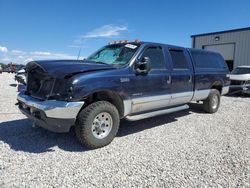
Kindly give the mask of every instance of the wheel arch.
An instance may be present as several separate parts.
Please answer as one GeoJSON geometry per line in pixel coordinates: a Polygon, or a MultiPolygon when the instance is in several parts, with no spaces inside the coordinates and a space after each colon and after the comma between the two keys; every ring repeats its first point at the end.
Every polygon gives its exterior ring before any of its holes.
{"type": "Polygon", "coordinates": [[[92,103],[98,101],[107,101],[114,105],[117,109],[119,113],[121,119],[124,115],[124,105],[122,97],[116,92],[115,91],[107,90],[97,90],[99,91],[94,91],[89,94],[83,99],[85,103],[80,111],[87,106],[92,103]]]}
{"type": "Polygon", "coordinates": [[[217,89],[220,93],[221,94],[222,93],[223,83],[222,81],[216,81],[211,85],[210,89],[217,89]]]}

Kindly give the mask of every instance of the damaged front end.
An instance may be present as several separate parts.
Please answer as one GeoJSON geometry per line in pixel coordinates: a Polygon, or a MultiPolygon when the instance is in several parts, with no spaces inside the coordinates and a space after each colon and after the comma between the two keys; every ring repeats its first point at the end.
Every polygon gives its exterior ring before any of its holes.
{"type": "Polygon", "coordinates": [[[67,101],[71,100],[72,85],[72,81],[70,78],[77,74],[93,72],[97,71],[114,69],[114,67],[110,65],[103,64],[99,64],[95,62],[91,61],[73,60],[59,60],[55,61],[37,61],[31,62],[26,65],[27,75],[27,89],[25,94],[42,100],[49,100],[53,99],[67,101]]]}
{"type": "Polygon", "coordinates": [[[57,78],[53,77],[47,73],[47,71],[42,68],[42,67],[35,63],[29,63],[27,66],[27,88],[25,92],[26,95],[42,100],[48,100],[53,99],[60,100],[67,100],[67,91],[66,91],[68,86],[67,83],[67,79],[63,78],[57,78]]]}
{"type": "Polygon", "coordinates": [[[84,103],[84,101],[75,102],[71,102],[67,100],[70,96],[70,92],[66,88],[70,88],[66,78],[57,78],[52,76],[45,70],[39,65],[34,62],[32,62],[27,65],[27,86],[26,91],[19,93],[17,98],[20,111],[24,114],[29,118],[33,120],[35,124],[42,127],[54,132],[68,132],[73,124],[74,125],[77,115],[84,103]]]}
{"type": "Polygon", "coordinates": [[[55,132],[65,132],[69,131],[71,126],[75,123],[78,114],[84,104],[84,101],[76,99],[73,100],[73,96],[76,88],[74,88],[72,77],[77,74],[78,74],[102,70],[114,69],[111,65],[98,64],[92,61],[72,60],[56,60],[52,61],[36,61],[30,62],[26,65],[27,77],[27,86],[26,91],[19,93],[17,98],[20,111],[35,121],[38,125],[55,132]]]}

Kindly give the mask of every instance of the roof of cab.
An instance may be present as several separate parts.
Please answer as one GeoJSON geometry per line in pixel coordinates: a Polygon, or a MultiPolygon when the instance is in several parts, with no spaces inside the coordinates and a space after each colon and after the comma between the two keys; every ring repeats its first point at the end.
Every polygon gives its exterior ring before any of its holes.
{"type": "Polygon", "coordinates": [[[214,51],[203,49],[192,48],[188,48],[189,51],[193,51],[206,53],[217,54],[221,54],[219,53],[214,51]]]}
{"type": "Polygon", "coordinates": [[[184,47],[173,45],[163,43],[151,42],[146,41],[142,41],[138,43],[145,44],[159,45],[164,45],[169,47],[170,48],[178,48],[181,49],[179,48],[185,49],[185,47],[184,47]]]}
{"type": "MultiPolygon", "coordinates": [[[[212,51],[202,49],[192,48],[188,48],[179,46],[173,45],[162,43],[153,42],[145,41],[141,41],[137,42],[131,41],[132,42],[128,42],[126,43],[133,44],[139,44],[144,45],[142,44],[157,45],[166,46],[171,49],[171,48],[176,49],[186,49],[192,51],[208,52],[210,53],[219,54],[219,53],[212,51]]],[[[112,44],[109,45],[120,44],[126,44],[124,43],[114,43],[112,44]]]]}
{"type": "Polygon", "coordinates": [[[168,46],[170,48],[174,48],[185,49],[185,47],[178,46],[174,45],[167,44],[154,42],[144,41],[135,42],[133,41],[129,42],[128,40],[128,42],[124,43],[126,42],[122,43],[124,42],[118,43],[120,42],[116,43],[112,43],[108,45],[121,44],[128,44],[126,43],[131,44],[142,44],[140,45],[147,44],[155,45],[168,46]]]}
{"type": "Polygon", "coordinates": [[[152,42],[148,42],[142,41],[139,43],[143,44],[147,44],[158,45],[164,45],[170,48],[171,50],[171,48],[178,49],[186,49],[192,51],[197,51],[210,53],[219,54],[218,52],[208,50],[202,49],[193,48],[189,48],[173,45],[160,43],[152,42]]]}

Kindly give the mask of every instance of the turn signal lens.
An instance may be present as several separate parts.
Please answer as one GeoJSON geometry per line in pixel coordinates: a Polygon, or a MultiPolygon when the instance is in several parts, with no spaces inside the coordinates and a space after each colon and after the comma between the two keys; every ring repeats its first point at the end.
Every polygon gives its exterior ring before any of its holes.
{"type": "Polygon", "coordinates": [[[134,41],[135,43],[139,43],[139,39],[135,39],[134,41]]]}
{"type": "MultiPolygon", "coordinates": [[[[116,44],[123,43],[129,43],[129,40],[125,39],[127,40],[116,40],[108,43],[108,45],[116,44]]],[[[133,41],[137,43],[140,41],[137,39],[136,39],[133,41]]]]}

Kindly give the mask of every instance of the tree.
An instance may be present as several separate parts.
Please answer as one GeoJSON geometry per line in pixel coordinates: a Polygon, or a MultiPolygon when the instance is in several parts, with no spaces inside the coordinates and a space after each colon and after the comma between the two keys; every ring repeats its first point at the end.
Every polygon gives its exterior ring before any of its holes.
{"type": "Polygon", "coordinates": [[[0,65],[3,69],[7,67],[7,65],[3,63],[0,63],[0,65]]]}

